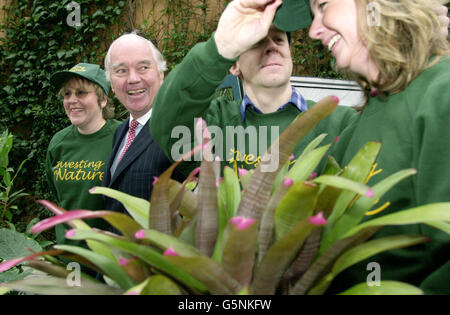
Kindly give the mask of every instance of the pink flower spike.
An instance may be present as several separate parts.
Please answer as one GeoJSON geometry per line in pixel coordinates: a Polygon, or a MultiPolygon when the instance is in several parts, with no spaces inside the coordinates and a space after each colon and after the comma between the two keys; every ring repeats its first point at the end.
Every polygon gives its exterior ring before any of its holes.
{"type": "Polygon", "coordinates": [[[194,169],[193,174],[192,172],[193,176],[194,176],[198,175],[201,169],[200,167],[196,167],[198,168],[194,169]]]}
{"type": "Polygon", "coordinates": [[[248,173],[248,170],[241,168],[239,168],[238,171],[240,176],[243,176],[248,173]]]}
{"type": "Polygon", "coordinates": [[[235,225],[235,227],[239,230],[244,230],[246,229],[256,221],[253,219],[243,217],[239,216],[237,216],[230,219],[231,223],[235,225]]]}
{"type": "Polygon", "coordinates": [[[0,272],[3,272],[7,270],[24,261],[26,260],[23,258],[18,258],[16,259],[8,260],[1,263],[0,264],[0,272]]]}
{"type": "Polygon", "coordinates": [[[318,173],[314,172],[313,173],[312,172],[308,178],[308,180],[311,180],[315,178],[316,176],[317,178],[317,174],[318,173]]]}
{"type": "Polygon", "coordinates": [[[72,220],[79,219],[93,218],[102,217],[108,214],[108,211],[99,211],[77,210],[71,210],[63,213],[56,216],[45,219],[37,223],[30,229],[31,233],[35,234],[43,231],[53,227],[61,223],[65,223],[72,220]]]}
{"type": "Polygon", "coordinates": [[[70,238],[74,236],[75,236],[76,232],[75,233],[75,229],[70,229],[72,230],[68,230],[65,235],[65,238],[70,238]]]}
{"type": "Polygon", "coordinates": [[[154,181],[153,179],[152,185],[155,185],[157,182],[159,178],[160,177],[154,176],[154,181]]]}
{"type": "Polygon", "coordinates": [[[367,192],[365,194],[366,197],[371,198],[374,196],[374,193],[372,188],[369,188],[367,192]]]}
{"type": "Polygon", "coordinates": [[[146,235],[145,231],[142,229],[138,231],[135,234],[135,238],[138,239],[144,239],[146,235]]]}
{"type": "Polygon", "coordinates": [[[323,216],[323,214],[324,213],[320,212],[315,216],[313,216],[309,218],[309,222],[313,225],[319,226],[326,225],[327,223],[327,222],[323,216]]]}
{"type": "Polygon", "coordinates": [[[163,255],[166,256],[179,256],[179,254],[174,250],[172,246],[170,246],[164,251],[163,255]]]}
{"type": "Polygon", "coordinates": [[[204,120],[200,117],[199,119],[198,117],[196,124],[196,128],[203,128],[203,124],[204,125],[206,124],[204,120]]]}
{"type": "Polygon", "coordinates": [[[283,182],[284,186],[286,187],[290,187],[294,182],[291,178],[287,177],[286,177],[283,182]]]}
{"type": "Polygon", "coordinates": [[[121,257],[118,259],[118,261],[119,265],[124,266],[126,265],[131,261],[125,258],[121,257]]]}
{"type": "Polygon", "coordinates": [[[204,128],[203,131],[203,138],[206,139],[211,139],[211,134],[207,128],[204,128]]]}

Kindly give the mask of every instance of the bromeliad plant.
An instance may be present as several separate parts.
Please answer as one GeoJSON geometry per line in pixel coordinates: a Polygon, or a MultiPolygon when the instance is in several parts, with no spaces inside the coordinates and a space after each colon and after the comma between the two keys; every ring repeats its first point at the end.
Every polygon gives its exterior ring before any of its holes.
{"type": "MultiPolygon", "coordinates": [[[[47,201],[39,201],[57,215],[35,225],[32,231],[39,232],[65,221],[74,228],[66,233],[68,239],[85,240],[90,249],[58,244],[53,250],[7,261],[0,264],[0,272],[25,261],[32,267],[54,276],[43,281],[29,279],[2,285],[8,288],[44,294],[298,294],[320,294],[325,292],[337,274],[348,267],[379,252],[426,242],[426,237],[418,235],[400,235],[367,241],[371,236],[385,225],[423,223],[432,225],[449,233],[450,203],[441,203],[423,206],[387,215],[367,221],[363,219],[386,191],[402,179],[415,173],[413,169],[401,171],[370,187],[364,184],[372,171],[381,144],[372,142],[362,148],[346,168],[341,169],[332,157],[328,157],[324,173],[317,177],[311,175],[331,145],[319,146],[325,135],[321,135],[309,144],[293,166],[289,168],[291,153],[299,140],[336,107],[337,101],[329,96],[298,117],[266,154],[279,147],[280,166],[276,172],[264,173],[259,167],[251,171],[240,171],[238,176],[233,169],[225,167],[221,181],[217,177],[215,163],[211,157],[208,145],[203,146],[205,155],[200,168],[192,172],[183,185],[169,178],[178,162],[155,180],[151,203],[104,187],[93,188],[90,193],[107,195],[121,201],[131,216],[109,211],[65,210],[47,201]],[[107,285],[98,282],[83,274],[82,287],[70,287],[66,285],[67,270],[53,256],[62,256],[81,263],[104,275],[107,285]],[[80,219],[103,217],[122,235],[92,229],[80,219]],[[189,188],[199,172],[197,190],[194,194],[189,188]]],[[[379,286],[358,285],[342,293],[377,294],[383,293],[412,294],[422,293],[419,289],[404,283],[386,282],[379,286]]]]}

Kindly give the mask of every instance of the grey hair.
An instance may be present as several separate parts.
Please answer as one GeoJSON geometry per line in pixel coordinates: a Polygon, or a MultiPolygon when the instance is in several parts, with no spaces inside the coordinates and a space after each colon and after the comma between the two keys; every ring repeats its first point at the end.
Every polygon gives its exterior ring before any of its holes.
{"type": "Polygon", "coordinates": [[[161,73],[165,72],[168,68],[167,67],[167,63],[161,53],[151,41],[137,34],[135,30],[134,32],[124,34],[119,37],[112,42],[105,57],[105,62],[104,62],[106,78],[110,82],[110,56],[112,48],[117,41],[122,38],[131,37],[142,39],[148,43],[152,52],[153,58],[156,62],[158,70],[161,73]]]}

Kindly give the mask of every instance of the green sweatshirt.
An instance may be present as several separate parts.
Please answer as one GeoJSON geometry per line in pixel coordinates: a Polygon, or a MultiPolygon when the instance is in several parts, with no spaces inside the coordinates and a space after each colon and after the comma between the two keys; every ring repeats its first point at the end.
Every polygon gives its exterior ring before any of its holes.
{"type": "MultiPolygon", "coordinates": [[[[223,81],[229,70],[236,60],[225,59],[219,54],[213,37],[209,41],[196,45],[185,58],[166,78],[155,99],[150,126],[153,137],[173,162],[182,156],[181,152],[187,152],[194,147],[194,118],[201,117],[205,120],[216,144],[215,154],[222,158],[222,167],[229,166],[235,169],[240,168],[250,169],[258,166],[261,158],[274,139],[301,113],[296,106],[290,105],[279,111],[265,114],[259,113],[247,106],[244,121],[240,111],[241,100],[229,101],[222,97],[213,99],[217,88],[223,81]]],[[[325,142],[331,142],[349,123],[355,116],[354,110],[347,107],[339,107],[334,113],[323,121],[296,147],[294,154],[297,158],[308,142],[325,131],[329,134],[325,142]]],[[[180,169],[186,175],[200,163],[192,162],[183,162],[180,169]]],[[[308,102],[308,106],[313,106],[313,102],[308,102]]]]}
{"type": "MultiPolygon", "coordinates": [[[[56,204],[67,210],[79,209],[96,210],[103,209],[103,200],[101,195],[91,195],[88,190],[95,186],[101,186],[103,176],[112,146],[113,136],[116,129],[121,123],[116,120],[107,120],[106,124],[96,133],[88,135],[84,135],[79,133],[76,126],[72,125],[56,133],[51,140],[47,151],[46,162],[46,174],[49,187],[56,199],[56,204]]],[[[63,241],[62,231],[58,230],[57,237],[58,241],[63,241]]]]}
{"type": "MultiPolygon", "coordinates": [[[[350,160],[363,145],[369,141],[381,141],[381,150],[377,159],[378,168],[382,172],[371,178],[368,184],[372,185],[392,174],[403,169],[413,168],[417,170],[417,174],[402,181],[385,194],[376,206],[390,202],[390,206],[376,216],[435,202],[450,202],[450,164],[447,160],[450,156],[450,58],[445,58],[436,65],[424,71],[404,90],[384,100],[380,97],[371,98],[367,106],[359,117],[343,133],[336,144],[332,153],[342,165],[347,165],[350,160]]],[[[365,282],[369,273],[366,269],[368,262],[378,262],[381,268],[381,279],[404,281],[421,287],[427,293],[437,294],[450,293],[450,235],[426,225],[409,225],[397,227],[384,227],[375,237],[379,238],[394,234],[422,234],[430,237],[431,241],[425,244],[387,252],[373,257],[350,269],[334,282],[336,292],[359,282],[365,282]]]]}

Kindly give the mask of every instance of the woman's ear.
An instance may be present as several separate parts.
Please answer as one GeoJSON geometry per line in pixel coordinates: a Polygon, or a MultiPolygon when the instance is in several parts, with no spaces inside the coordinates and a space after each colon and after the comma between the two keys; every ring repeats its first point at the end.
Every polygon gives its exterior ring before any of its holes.
{"type": "Polygon", "coordinates": [[[100,106],[102,109],[106,107],[107,103],[108,102],[106,97],[100,102],[100,106]]]}
{"type": "Polygon", "coordinates": [[[239,77],[241,74],[241,72],[237,63],[237,61],[231,68],[230,66],[229,72],[233,75],[237,77],[239,77]]]}

